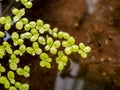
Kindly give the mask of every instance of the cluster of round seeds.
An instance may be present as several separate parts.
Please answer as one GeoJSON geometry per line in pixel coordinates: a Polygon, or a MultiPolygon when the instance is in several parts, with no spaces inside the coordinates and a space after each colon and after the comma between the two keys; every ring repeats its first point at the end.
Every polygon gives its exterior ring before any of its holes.
{"type": "MultiPolygon", "coordinates": [[[[70,34],[66,32],[60,31],[58,31],[58,28],[55,28],[51,29],[49,24],[44,24],[42,20],[40,19],[39,19],[36,21],[29,21],[25,16],[24,18],[25,13],[25,9],[24,8],[20,9],[14,8],[12,10],[13,17],[8,16],[4,17],[5,16],[0,17],[0,24],[4,25],[4,30],[6,31],[0,31],[0,38],[2,38],[2,39],[6,36],[6,32],[12,28],[10,27],[15,27],[16,29],[11,35],[11,39],[13,43],[12,46],[9,42],[5,41],[0,45],[0,59],[3,59],[6,54],[9,54],[10,58],[8,61],[9,63],[9,69],[11,70],[6,70],[4,66],[0,62],[0,83],[3,84],[6,89],[13,90],[18,90],[16,89],[23,90],[29,90],[29,85],[26,83],[22,84],[19,82],[15,81],[15,73],[21,76],[28,77],[30,77],[30,67],[27,65],[26,65],[22,68],[18,65],[20,61],[19,57],[27,53],[33,56],[38,55],[40,59],[40,61],[39,65],[42,67],[52,68],[51,67],[52,58],[49,57],[50,54],[56,56],[55,58],[56,62],[58,65],[58,70],[63,70],[66,65],[67,65],[68,59],[68,55],[73,54],[71,53],[76,53],[80,54],[82,58],[86,58],[88,53],[92,50],[91,49],[89,46],[85,46],[82,42],[78,45],[75,44],[75,40],[74,37],[70,36],[70,34]],[[3,74],[1,74],[5,72],[7,72],[7,76],[3,76],[3,74]],[[31,43],[31,47],[30,45],[26,45],[26,42],[30,42],[31,43]]],[[[19,1],[27,8],[31,8],[32,6],[32,2],[28,0],[16,0],[18,3],[19,1]]]]}

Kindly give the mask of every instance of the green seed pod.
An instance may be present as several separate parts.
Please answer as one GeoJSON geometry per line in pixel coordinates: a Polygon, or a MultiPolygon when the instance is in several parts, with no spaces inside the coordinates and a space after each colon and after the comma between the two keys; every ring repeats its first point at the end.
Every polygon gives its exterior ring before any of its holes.
{"type": "Polygon", "coordinates": [[[85,50],[83,51],[87,53],[91,51],[91,48],[88,46],[87,45],[84,49],[85,50]]]}
{"type": "Polygon", "coordinates": [[[73,45],[71,48],[72,52],[78,52],[79,48],[79,46],[77,45],[73,45]]]}
{"type": "Polygon", "coordinates": [[[26,66],[25,64],[24,69],[26,72],[30,72],[30,68],[27,64],[26,66]]]}
{"type": "Polygon", "coordinates": [[[5,33],[1,31],[0,32],[0,37],[4,37],[5,35],[5,33]]]}
{"type": "Polygon", "coordinates": [[[29,9],[33,6],[32,2],[28,1],[30,2],[28,2],[24,4],[27,9],[29,9]]]}
{"type": "Polygon", "coordinates": [[[22,18],[20,21],[25,25],[26,24],[28,24],[28,19],[26,18],[22,18]]]}
{"type": "Polygon", "coordinates": [[[29,26],[31,25],[27,24],[24,26],[25,31],[29,31],[31,27],[29,26]]]}
{"type": "Polygon", "coordinates": [[[66,47],[64,51],[66,55],[70,55],[71,53],[71,47],[66,47]]]}
{"type": "Polygon", "coordinates": [[[10,63],[9,66],[11,70],[16,70],[17,68],[17,64],[15,63],[10,63]]]}
{"type": "Polygon", "coordinates": [[[38,42],[42,45],[45,45],[46,43],[45,39],[41,36],[38,38],[38,42]]]}
{"type": "Polygon", "coordinates": [[[13,32],[11,36],[12,36],[12,40],[18,40],[19,38],[19,34],[17,32],[13,32]]]}
{"type": "Polygon", "coordinates": [[[61,38],[59,39],[63,38],[63,36],[64,32],[60,31],[59,33],[58,31],[58,38],[61,38]]]}
{"type": "Polygon", "coordinates": [[[22,30],[23,26],[23,24],[20,20],[19,22],[17,22],[15,26],[16,26],[16,29],[21,30],[22,30]]]}
{"type": "Polygon", "coordinates": [[[10,85],[9,90],[17,90],[17,88],[13,86],[11,86],[10,85]]]}
{"type": "Polygon", "coordinates": [[[26,46],[25,45],[21,45],[19,48],[19,49],[21,53],[25,53],[26,49],[26,46]]]}
{"type": "Polygon", "coordinates": [[[56,40],[53,44],[53,45],[55,48],[59,48],[61,44],[59,40],[56,40]]]}
{"type": "Polygon", "coordinates": [[[30,39],[31,42],[35,42],[38,38],[38,35],[33,35],[30,39]]]}
{"type": "Polygon", "coordinates": [[[38,49],[39,47],[39,46],[38,42],[33,42],[32,45],[33,49],[38,49]]]}
{"type": "Polygon", "coordinates": [[[39,35],[38,30],[34,28],[31,29],[31,34],[35,35],[39,35]]]}
{"type": "Polygon", "coordinates": [[[35,52],[38,56],[39,55],[42,53],[42,49],[41,48],[37,48],[36,50],[35,48],[35,52]]]}
{"type": "Polygon", "coordinates": [[[64,31],[63,36],[65,39],[69,39],[70,37],[71,36],[67,33],[65,32],[64,31]]]}
{"type": "Polygon", "coordinates": [[[74,44],[75,44],[75,39],[72,37],[71,37],[66,41],[68,42],[70,46],[74,44]]]}
{"type": "Polygon", "coordinates": [[[37,22],[37,26],[43,26],[43,21],[40,19],[38,19],[37,22]]]}
{"type": "Polygon", "coordinates": [[[0,24],[5,24],[6,22],[5,23],[6,17],[2,16],[1,18],[0,16],[0,24]]]}
{"type": "Polygon", "coordinates": [[[47,37],[47,45],[51,45],[52,47],[53,43],[53,38],[49,37],[47,37]]]}
{"type": "Polygon", "coordinates": [[[57,49],[55,47],[51,47],[50,49],[50,53],[54,55],[57,53],[57,49]]]}
{"type": "Polygon", "coordinates": [[[7,23],[4,25],[4,28],[7,32],[11,27],[11,23],[7,23]]]}
{"type": "Polygon", "coordinates": [[[17,15],[19,13],[19,9],[15,8],[12,9],[12,14],[17,15]]]}
{"type": "Polygon", "coordinates": [[[85,47],[84,43],[80,43],[79,45],[80,49],[84,50],[85,47]]]}
{"type": "Polygon", "coordinates": [[[51,47],[51,45],[46,45],[45,48],[46,51],[49,51],[51,47]]]}
{"type": "Polygon", "coordinates": [[[31,28],[35,28],[36,26],[36,22],[35,21],[31,21],[29,24],[31,28]]]}
{"type": "Polygon", "coordinates": [[[26,51],[28,52],[26,53],[32,54],[34,57],[35,53],[35,52],[33,48],[31,47],[27,47],[26,51]]]}

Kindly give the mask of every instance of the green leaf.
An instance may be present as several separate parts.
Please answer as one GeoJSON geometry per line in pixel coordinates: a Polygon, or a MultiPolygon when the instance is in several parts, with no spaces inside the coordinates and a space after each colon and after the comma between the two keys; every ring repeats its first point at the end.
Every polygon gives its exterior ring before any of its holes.
{"type": "Polygon", "coordinates": [[[10,63],[9,66],[11,70],[16,70],[17,68],[17,64],[15,63],[10,63]]]}
{"type": "Polygon", "coordinates": [[[47,37],[47,45],[52,45],[53,43],[53,38],[49,37],[47,37]]]}
{"type": "Polygon", "coordinates": [[[11,27],[11,23],[7,23],[4,25],[4,28],[7,32],[11,27]]]}
{"type": "Polygon", "coordinates": [[[53,45],[55,48],[59,48],[61,44],[59,40],[56,40],[53,44],[53,45]]]}
{"type": "Polygon", "coordinates": [[[41,36],[38,38],[38,42],[42,45],[45,45],[46,43],[45,39],[41,36]]]}
{"type": "Polygon", "coordinates": [[[17,22],[15,26],[17,30],[22,30],[23,26],[23,24],[20,20],[19,22],[17,22]]]}
{"type": "Polygon", "coordinates": [[[17,90],[17,88],[13,86],[11,86],[10,85],[9,90],[17,90]]]}
{"type": "Polygon", "coordinates": [[[33,6],[32,2],[28,1],[30,2],[28,2],[24,4],[27,9],[29,9],[33,6]]]}
{"type": "Polygon", "coordinates": [[[26,51],[30,54],[32,54],[34,57],[35,53],[35,52],[33,48],[31,47],[27,47],[26,51]]]}
{"type": "Polygon", "coordinates": [[[5,35],[5,33],[1,31],[0,32],[0,37],[4,37],[5,35]]]}
{"type": "Polygon", "coordinates": [[[72,37],[71,37],[66,41],[68,42],[70,46],[75,44],[75,39],[72,37]]]}
{"type": "Polygon", "coordinates": [[[17,68],[16,72],[17,72],[18,75],[24,75],[25,71],[21,68],[17,68]]]}
{"type": "Polygon", "coordinates": [[[50,49],[50,53],[54,55],[57,53],[57,49],[55,47],[51,47],[50,49]]]}
{"type": "Polygon", "coordinates": [[[26,66],[25,64],[24,69],[26,72],[30,72],[30,68],[27,64],[26,66]]]}
{"type": "Polygon", "coordinates": [[[64,51],[66,55],[70,55],[71,53],[71,47],[66,47],[64,51]]]}
{"type": "Polygon", "coordinates": [[[10,81],[13,80],[14,80],[15,76],[14,72],[13,71],[9,71],[7,74],[7,76],[10,81]]]}

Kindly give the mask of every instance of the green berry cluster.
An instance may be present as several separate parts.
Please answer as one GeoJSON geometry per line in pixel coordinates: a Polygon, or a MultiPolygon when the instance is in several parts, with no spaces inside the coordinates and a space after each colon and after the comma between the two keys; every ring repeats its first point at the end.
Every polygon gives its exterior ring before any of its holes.
{"type": "MultiPolygon", "coordinates": [[[[52,68],[51,63],[53,58],[50,57],[50,55],[56,55],[55,60],[58,65],[58,70],[63,70],[65,66],[66,66],[69,59],[68,58],[69,55],[73,53],[77,53],[81,55],[82,58],[87,58],[87,52],[88,54],[91,50],[92,49],[88,46],[86,46],[82,43],[81,43],[78,45],[74,44],[76,43],[74,37],[72,37],[69,33],[57,30],[59,29],[57,28],[55,28],[51,29],[49,24],[44,24],[42,20],[40,19],[39,19],[35,21],[30,21],[24,16],[25,14],[25,8],[20,9],[16,8],[13,8],[12,11],[13,17],[9,16],[4,16],[0,17],[0,24],[4,26],[4,31],[0,30],[0,38],[3,39],[6,35],[5,31],[11,31],[13,26],[16,30],[14,30],[11,34],[11,39],[13,44],[12,44],[7,41],[3,41],[1,45],[0,46],[0,59],[3,59],[7,53],[8,55],[9,53],[10,59],[8,60],[9,66],[9,70],[6,70],[6,69],[2,64],[1,62],[0,67],[0,83],[3,84],[6,89],[13,90],[18,90],[16,89],[23,90],[27,90],[29,89],[29,85],[26,83],[21,84],[21,83],[16,81],[15,78],[16,74],[20,76],[23,76],[27,78],[30,77],[30,69],[29,65],[25,65],[24,67],[18,67],[20,62],[20,57],[27,53],[31,55],[32,56],[38,55],[40,59],[40,63],[38,64],[42,67],[52,68]],[[26,45],[26,41],[31,43],[31,45],[26,45]],[[5,73],[6,71],[7,75],[5,76],[1,73],[5,73]]],[[[32,2],[27,0],[16,0],[18,3],[19,1],[27,8],[31,8],[32,6],[32,2]]]]}

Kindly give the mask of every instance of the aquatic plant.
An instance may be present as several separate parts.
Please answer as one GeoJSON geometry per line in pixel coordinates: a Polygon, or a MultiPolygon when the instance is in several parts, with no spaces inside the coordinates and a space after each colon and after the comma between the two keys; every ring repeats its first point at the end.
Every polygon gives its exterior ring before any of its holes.
{"type": "Polygon", "coordinates": [[[29,65],[25,65],[22,69],[22,67],[18,67],[19,61],[20,63],[20,59],[19,57],[25,55],[23,54],[27,53],[33,56],[38,55],[40,59],[40,61],[39,65],[42,67],[52,68],[51,67],[52,58],[49,55],[49,54],[54,55],[56,56],[55,60],[58,65],[58,70],[63,70],[64,68],[67,64],[68,60],[68,56],[73,53],[77,53],[81,55],[82,58],[86,58],[88,53],[92,50],[91,49],[89,46],[85,46],[82,42],[78,45],[75,44],[75,39],[69,33],[61,31],[58,31],[58,28],[55,28],[51,29],[49,24],[44,24],[42,20],[40,19],[39,19],[36,21],[30,21],[23,15],[25,15],[25,8],[26,8],[29,9],[33,6],[32,1],[24,0],[16,0],[16,2],[20,2],[26,7],[21,9],[19,9],[14,7],[12,10],[12,12],[13,16],[4,16],[0,17],[0,24],[4,26],[4,31],[0,30],[0,38],[4,40],[0,46],[0,59],[3,59],[7,53],[8,55],[9,53],[10,59],[8,60],[9,64],[9,70],[6,70],[6,66],[5,68],[4,65],[0,64],[0,83],[3,84],[6,89],[13,90],[18,90],[16,89],[23,90],[28,90],[29,88],[29,84],[25,83],[22,84],[22,83],[16,81],[15,79],[15,75],[17,74],[21,76],[28,77],[30,77],[30,67],[29,65]],[[11,37],[9,38],[11,39],[13,44],[9,43],[6,39],[5,41],[4,39],[6,35],[6,32],[10,31],[11,32],[11,28],[14,27],[15,29],[15,31],[11,33],[11,37]],[[33,44],[31,46],[27,46],[25,43],[26,39],[27,40],[33,44]],[[19,31],[22,31],[22,33],[20,32],[19,34],[19,31]],[[7,73],[6,77],[5,74],[5,73],[7,73]]]}

